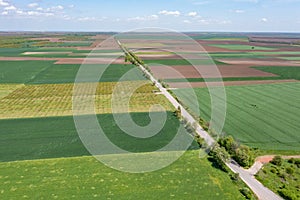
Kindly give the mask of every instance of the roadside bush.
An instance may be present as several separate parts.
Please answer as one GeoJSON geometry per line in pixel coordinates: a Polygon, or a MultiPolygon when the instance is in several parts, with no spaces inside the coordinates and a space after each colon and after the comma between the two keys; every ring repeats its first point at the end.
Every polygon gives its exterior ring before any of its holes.
{"type": "Polygon", "coordinates": [[[243,167],[250,167],[254,162],[254,154],[249,147],[244,145],[240,145],[236,142],[232,136],[228,136],[226,137],[221,138],[218,140],[218,144],[226,149],[229,154],[237,161],[237,163],[243,167]]]}
{"type": "Polygon", "coordinates": [[[286,170],[287,173],[291,175],[294,173],[294,169],[291,167],[287,167],[286,170]]]}
{"type": "Polygon", "coordinates": [[[231,180],[236,183],[240,181],[241,180],[239,174],[237,173],[232,173],[232,171],[229,175],[231,180]]]}
{"type": "Polygon", "coordinates": [[[192,123],[187,123],[185,126],[186,131],[191,134],[194,134],[195,132],[195,130],[191,124],[192,123]]]}
{"type": "Polygon", "coordinates": [[[295,164],[299,169],[300,167],[300,159],[295,159],[294,165],[295,164]]]}
{"type": "Polygon", "coordinates": [[[196,135],[195,138],[195,140],[198,144],[200,148],[205,147],[206,147],[206,143],[205,140],[198,135],[196,135]]]}
{"type": "Polygon", "coordinates": [[[237,148],[234,154],[233,158],[243,167],[249,167],[254,163],[254,159],[252,155],[251,151],[249,147],[244,145],[242,145],[238,148],[237,148]]]}
{"type": "Polygon", "coordinates": [[[238,147],[238,145],[232,136],[229,136],[219,139],[218,143],[222,146],[227,150],[229,154],[233,155],[238,147]]]}
{"type": "Polygon", "coordinates": [[[295,159],[294,158],[290,158],[288,161],[288,163],[293,164],[295,163],[295,159]]]}
{"type": "Polygon", "coordinates": [[[240,191],[245,197],[247,199],[252,199],[252,194],[249,188],[245,187],[243,188],[241,188],[240,191]]]}
{"type": "Polygon", "coordinates": [[[216,167],[220,169],[225,172],[228,172],[228,169],[225,163],[229,161],[230,157],[230,156],[224,147],[220,147],[219,145],[216,145],[211,149],[210,154],[212,157],[214,163],[216,167]]]}
{"type": "Polygon", "coordinates": [[[271,163],[277,166],[281,166],[283,162],[283,159],[279,156],[275,156],[270,163],[271,163]]]}
{"type": "Polygon", "coordinates": [[[296,194],[295,194],[291,191],[287,189],[284,188],[284,189],[279,190],[278,192],[280,196],[287,200],[296,200],[297,198],[296,194]]]}

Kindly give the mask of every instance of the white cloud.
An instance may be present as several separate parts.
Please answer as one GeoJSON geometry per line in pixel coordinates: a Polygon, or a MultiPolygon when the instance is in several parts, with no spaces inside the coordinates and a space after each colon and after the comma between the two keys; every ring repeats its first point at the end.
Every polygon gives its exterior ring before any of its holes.
{"type": "Polygon", "coordinates": [[[53,7],[54,9],[63,10],[65,8],[63,6],[59,5],[55,7],[53,7]]]}
{"type": "Polygon", "coordinates": [[[197,16],[197,12],[190,12],[186,15],[193,17],[197,16]]]}
{"type": "Polygon", "coordinates": [[[237,9],[239,10],[234,10],[235,13],[240,13],[238,14],[243,13],[246,11],[242,10],[241,10],[237,9]]]}
{"type": "Polygon", "coordinates": [[[50,16],[54,16],[54,13],[48,13],[50,12],[43,13],[45,12],[31,11],[26,11],[28,12],[23,12],[22,15],[29,16],[44,16],[49,17],[50,16]]]}
{"type": "Polygon", "coordinates": [[[68,15],[64,15],[63,18],[65,20],[71,20],[72,18],[68,15]]]}
{"type": "Polygon", "coordinates": [[[225,20],[213,19],[201,19],[197,21],[199,22],[198,23],[202,24],[203,25],[215,24],[220,25],[225,25],[233,23],[229,20],[225,20]]]}
{"type": "Polygon", "coordinates": [[[260,1],[258,0],[235,0],[233,1],[240,2],[244,2],[253,3],[257,3],[260,1]]]}
{"type": "Polygon", "coordinates": [[[36,3],[31,3],[27,5],[28,7],[33,8],[38,6],[40,4],[36,3]]]}
{"type": "Polygon", "coordinates": [[[94,21],[94,22],[98,21],[102,21],[103,20],[95,17],[80,17],[82,18],[78,18],[77,20],[83,22],[90,21],[90,22],[94,21]]]}
{"type": "Polygon", "coordinates": [[[159,19],[158,15],[151,15],[147,16],[141,16],[143,17],[139,16],[131,18],[128,18],[127,21],[148,21],[155,20],[159,19]]]}
{"type": "Polygon", "coordinates": [[[17,10],[16,13],[20,15],[25,13],[21,10],[17,10]]]}
{"type": "Polygon", "coordinates": [[[211,1],[194,1],[193,4],[196,5],[203,5],[211,3],[211,1]]]}
{"type": "Polygon", "coordinates": [[[1,0],[0,1],[0,6],[9,6],[9,3],[5,1],[1,0]]]}
{"type": "Polygon", "coordinates": [[[267,18],[263,18],[262,17],[261,22],[268,22],[268,19],[267,18]]]}
{"type": "Polygon", "coordinates": [[[39,8],[36,8],[36,10],[41,11],[45,10],[41,7],[37,7],[39,8]]]}
{"type": "Polygon", "coordinates": [[[149,18],[147,19],[156,20],[159,18],[158,15],[151,15],[147,17],[149,18]]]}
{"type": "Polygon", "coordinates": [[[4,10],[16,10],[16,7],[12,5],[11,6],[5,7],[4,10]]]}
{"type": "Polygon", "coordinates": [[[179,16],[182,14],[178,11],[171,11],[163,10],[158,13],[164,15],[166,15],[179,16]]]}
{"type": "Polygon", "coordinates": [[[54,6],[47,8],[43,9],[42,7],[42,9],[48,12],[51,11],[53,12],[60,11],[64,10],[64,7],[60,5],[56,5],[58,6],[54,6]]]}
{"type": "Polygon", "coordinates": [[[188,20],[184,20],[183,22],[187,24],[190,24],[192,22],[188,20]]]}
{"type": "Polygon", "coordinates": [[[72,4],[72,5],[67,6],[70,8],[74,8],[76,6],[72,4]]]}
{"type": "Polygon", "coordinates": [[[4,11],[0,14],[3,15],[8,15],[8,11],[4,11]]]}

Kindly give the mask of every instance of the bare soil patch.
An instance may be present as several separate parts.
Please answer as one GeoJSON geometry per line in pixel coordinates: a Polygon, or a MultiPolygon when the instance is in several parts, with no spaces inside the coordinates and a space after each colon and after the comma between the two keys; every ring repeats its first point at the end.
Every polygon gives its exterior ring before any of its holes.
{"type": "MultiPolygon", "coordinates": [[[[172,79],[181,78],[182,76],[186,78],[218,78],[219,76],[215,72],[213,69],[214,66],[206,65],[201,65],[196,68],[191,65],[185,65],[183,66],[182,65],[178,66],[167,67],[161,66],[152,66],[150,67],[155,76],[160,79],[172,79]],[[197,69],[198,69],[199,69],[201,73],[200,75],[198,71],[197,69]],[[179,72],[181,76],[178,74],[179,72]]],[[[218,68],[221,76],[225,78],[226,77],[267,77],[278,76],[271,73],[265,72],[252,68],[249,67],[252,65],[219,65],[218,68]]]]}

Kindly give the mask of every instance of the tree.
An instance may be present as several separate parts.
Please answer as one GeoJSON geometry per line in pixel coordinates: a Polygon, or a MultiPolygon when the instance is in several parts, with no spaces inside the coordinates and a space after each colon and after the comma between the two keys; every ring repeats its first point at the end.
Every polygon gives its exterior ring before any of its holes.
{"type": "Polygon", "coordinates": [[[236,149],[235,153],[234,158],[242,167],[249,167],[253,164],[254,160],[250,149],[248,146],[242,145],[240,147],[236,149]]]}
{"type": "Polygon", "coordinates": [[[181,112],[181,108],[179,105],[178,107],[175,111],[175,115],[180,119],[182,116],[181,112]]]}
{"type": "Polygon", "coordinates": [[[196,135],[195,138],[195,140],[198,144],[200,148],[205,147],[206,147],[206,143],[204,138],[203,138],[198,135],[196,135]]]}
{"type": "Polygon", "coordinates": [[[230,153],[228,154],[234,155],[236,150],[238,147],[238,145],[232,136],[229,136],[219,139],[218,143],[223,147],[230,153]]]}
{"type": "Polygon", "coordinates": [[[281,166],[283,162],[283,160],[280,156],[276,156],[272,159],[271,163],[277,166],[281,166]]]}
{"type": "Polygon", "coordinates": [[[213,160],[217,167],[226,172],[228,172],[228,169],[225,163],[229,161],[230,157],[230,156],[224,147],[220,147],[217,143],[212,149],[210,153],[210,156],[211,154],[213,160]]]}

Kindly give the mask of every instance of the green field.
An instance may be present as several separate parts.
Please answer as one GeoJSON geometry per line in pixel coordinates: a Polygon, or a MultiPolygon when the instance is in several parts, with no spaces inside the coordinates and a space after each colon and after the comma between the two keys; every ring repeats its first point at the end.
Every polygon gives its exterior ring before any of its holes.
{"type": "MultiPolygon", "coordinates": [[[[34,199],[47,199],[51,198],[56,199],[111,199],[189,199],[187,200],[210,199],[223,200],[244,199],[239,192],[237,187],[232,183],[227,174],[219,170],[212,167],[210,162],[205,159],[198,159],[198,151],[187,151],[184,156],[168,167],[155,172],[139,174],[133,174],[121,172],[108,168],[91,157],[83,157],[56,159],[28,161],[0,163],[0,179],[1,183],[0,194],[0,199],[21,199],[25,198],[34,199]]],[[[126,155],[112,156],[112,159],[126,159],[126,155]]]]}
{"type": "Polygon", "coordinates": [[[163,81],[171,83],[174,82],[209,82],[213,82],[230,81],[242,81],[267,80],[273,80],[290,79],[285,77],[275,76],[277,77],[235,77],[217,78],[205,78],[207,79],[201,78],[195,78],[177,79],[166,79],[163,81]]]}
{"type": "Polygon", "coordinates": [[[279,57],[282,59],[294,61],[299,61],[300,59],[300,57],[279,57]]]}
{"type": "Polygon", "coordinates": [[[0,83],[26,83],[31,81],[42,72],[53,65],[53,61],[0,61],[0,83]]]}
{"type": "MultiPolygon", "coordinates": [[[[30,160],[33,159],[52,158],[78,156],[85,155],[89,155],[84,146],[83,146],[75,128],[73,117],[68,117],[31,118],[0,120],[1,129],[6,131],[1,133],[0,146],[0,161],[30,160]]],[[[132,152],[145,152],[154,151],[161,148],[167,144],[173,139],[179,125],[179,122],[172,112],[167,112],[167,121],[162,130],[154,136],[146,139],[136,138],[126,134],[116,125],[112,114],[107,114],[97,115],[99,123],[109,139],[119,147],[132,152]]],[[[134,121],[141,126],[147,125],[150,122],[149,113],[130,113],[134,121]]],[[[197,148],[197,144],[193,144],[194,148],[197,148]]],[[[124,114],[117,114],[120,116],[124,116],[124,114]]],[[[99,152],[99,154],[103,154],[103,152],[99,152]]]]}
{"type": "Polygon", "coordinates": [[[254,50],[252,51],[259,50],[275,50],[275,48],[266,47],[254,46],[248,45],[244,45],[228,44],[215,44],[217,45],[212,44],[208,46],[212,46],[222,48],[233,50],[254,50]],[[254,49],[252,48],[253,46],[254,48],[254,49]]]}
{"type": "Polygon", "coordinates": [[[254,68],[263,71],[268,72],[279,75],[282,79],[293,79],[300,80],[300,67],[289,67],[283,66],[285,67],[275,66],[276,67],[268,66],[265,66],[261,67],[252,67],[254,68]]]}
{"type": "MultiPolygon", "coordinates": [[[[73,65],[69,64],[63,65],[58,65],[54,64],[54,61],[0,61],[0,83],[16,83],[39,84],[66,83],[70,83],[74,82],[77,73],[81,65],[73,65]]],[[[134,68],[136,66],[129,64],[112,64],[104,71],[103,75],[100,80],[102,82],[112,82],[117,81],[129,70],[134,68]]],[[[132,75],[130,80],[145,80],[140,71],[135,70],[135,75],[132,75]]],[[[100,65],[89,65],[91,72],[98,72],[102,70],[101,67],[105,67],[105,65],[98,64],[100,65]]],[[[88,79],[86,80],[92,82],[92,81],[88,79]]]]}
{"type": "MultiPolygon", "coordinates": [[[[299,92],[300,83],[285,83],[283,84],[260,85],[244,86],[232,86],[226,87],[227,97],[227,112],[224,130],[227,134],[232,135],[239,141],[250,146],[259,148],[263,150],[281,150],[300,151],[300,137],[299,133],[300,129],[299,125],[300,123],[298,115],[300,111],[300,90],[299,92]]],[[[206,88],[196,88],[195,91],[198,97],[200,104],[200,110],[201,116],[208,120],[210,119],[210,96],[206,88]]],[[[175,94],[187,105],[193,110],[195,110],[195,106],[194,102],[190,102],[190,97],[189,93],[192,92],[192,89],[177,89],[179,90],[174,90],[175,94]]]]}
{"type": "Polygon", "coordinates": [[[213,33],[206,34],[208,33],[204,34],[206,33],[192,36],[190,37],[196,40],[232,40],[237,41],[235,40],[244,41],[248,41],[248,37],[242,35],[226,34],[211,34],[213,33]]]}

